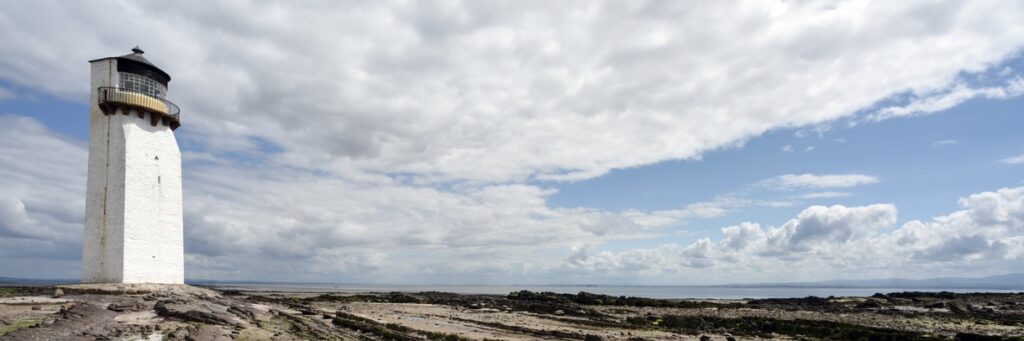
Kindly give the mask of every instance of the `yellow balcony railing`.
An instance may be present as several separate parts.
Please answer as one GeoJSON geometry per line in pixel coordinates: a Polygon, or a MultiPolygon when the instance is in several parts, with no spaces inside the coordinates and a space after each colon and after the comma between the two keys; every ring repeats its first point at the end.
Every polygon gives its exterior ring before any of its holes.
{"type": "Polygon", "coordinates": [[[157,97],[144,92],[124,88],[112,87],[100,87],[98,90],[98,104],[102,107],[107,106],[112,104],[128,106],[158,114],[167,119],[168,123],[174,128],[178,127],[180,120],[180,110],[177,105],[163,98],[157,97]]]}

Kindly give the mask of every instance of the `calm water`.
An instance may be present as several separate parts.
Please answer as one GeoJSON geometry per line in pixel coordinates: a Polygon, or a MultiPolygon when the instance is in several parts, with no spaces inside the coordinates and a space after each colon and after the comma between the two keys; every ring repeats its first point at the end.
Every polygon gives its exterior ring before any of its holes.
{"type": "Polygon", "coordinates": [[[993,292],[1018,292],[1011,290],[974,289],[969,288],[955,289],[946,288],[938,289],[916,288],[815,288],[781,287],[727,287],[705,286],[585,286],[553,285],[512,285],[508,286],[494,285],[370,285],[348,284],[216,284],[216,288],[257,291],[310,292],[344,292],[351,293],[374,292],[413,292],[434,291],[470,294],[491,294],[504,295],[518,290],[545,291],[574,294],[581,291],[618,296],[631,296],[653,298],[707,298],[730,299],[753,298],[781,298],[815,296],[823,297],[832,296],[868,296],[878,293],[909,291],[993,292]]]}

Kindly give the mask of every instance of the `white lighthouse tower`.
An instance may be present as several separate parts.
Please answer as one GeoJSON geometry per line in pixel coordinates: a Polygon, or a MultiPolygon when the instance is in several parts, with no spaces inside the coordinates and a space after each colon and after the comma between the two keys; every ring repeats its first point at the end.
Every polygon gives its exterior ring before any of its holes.
{"type": "Polygon", "coordinates": [[[173,132],[179,125],[179,108],[165,99],[170,76],[143,57],[143,51],[136,46],[129,55],[91,60],[91,97],[89,155],[83,261],[83,283],[184,283],[182,196],[180,152],[173,132]]]}

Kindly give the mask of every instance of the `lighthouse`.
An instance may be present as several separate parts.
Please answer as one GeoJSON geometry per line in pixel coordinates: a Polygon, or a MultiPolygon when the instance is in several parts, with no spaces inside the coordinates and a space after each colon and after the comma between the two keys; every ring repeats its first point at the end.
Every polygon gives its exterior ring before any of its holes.
{"type": "Polygon", "coordinates": [[[181,158],[174,132],[180,125],[179,107],[166,99],[171,77],[144,57],[144,51],[136,47],[127,55],[91,60],[89,153],[83,257],[83,283],[158,283],[179,284],[184,282],[181,158]]]}

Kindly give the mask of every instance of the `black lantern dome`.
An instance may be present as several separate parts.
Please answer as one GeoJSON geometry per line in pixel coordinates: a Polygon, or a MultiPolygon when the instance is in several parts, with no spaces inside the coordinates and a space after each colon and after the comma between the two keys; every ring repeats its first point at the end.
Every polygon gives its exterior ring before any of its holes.
{"type": "Polygon", "coordinates": [[[143,55],[145,52],[137,46],[132,49],[132,53],[117,57],[110,57],[118,60],[117,66],[118,72],[125,72],[140,75],[154,80],[166,86],[172,78],[168,74],[147,59],[143,55]]]}

